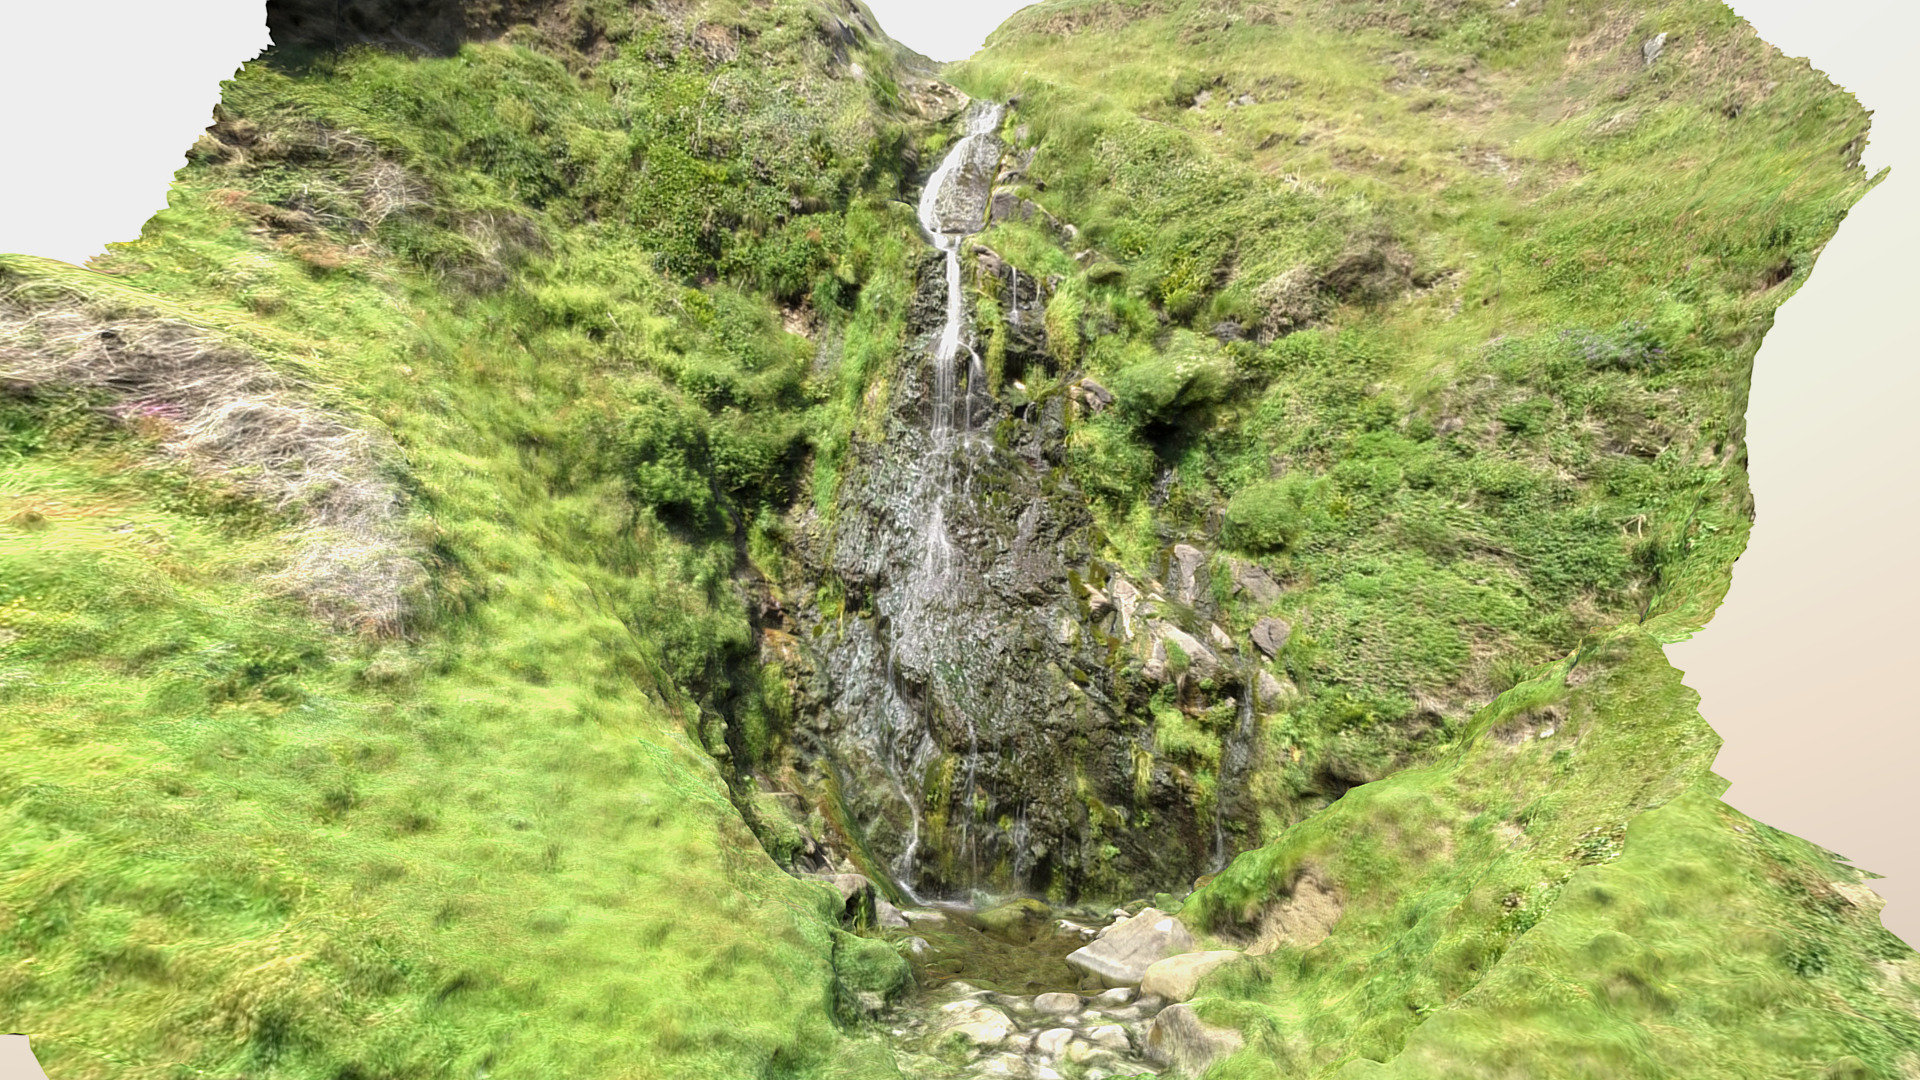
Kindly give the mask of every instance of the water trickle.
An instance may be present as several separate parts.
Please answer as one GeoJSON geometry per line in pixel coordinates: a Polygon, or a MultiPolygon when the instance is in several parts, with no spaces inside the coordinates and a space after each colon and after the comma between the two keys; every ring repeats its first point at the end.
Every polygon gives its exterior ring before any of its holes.
{"type": "Polygon", "coordinates": [[[1212,872],[1217,873],[1224,870],[1230,859],[1231,852],[1226,840],[1224,825],[1226,802],[1230,791],[1237,790],[1244,782],[1250,761],[1253,741],[1257,731],[1256,715],[1257,676],[1259,668],[1255,666],[1248,669],[1239,706],[1237,727],[1223,743],[1220,769],[1215,788],[1213,832],[1215,848],[1212,872]]]}
{"type": "Polygon", "coordinates": [[[996,134],[1005,115],[1005,107],[996,103],[976,103],[969,114],[966,135],[954,145],[926,185],[919,205],[919,221],[936,247],[946,255],[947,304],[945,321],[936,350],[934,432],[937,450],[944,450],[954,431],[958,402],[956,360],[965,347],[974,366],[979,359],[965,340],[967,318],[960,253],[965,240],[985,229],[992,182],[1003,150],[996,134]]]}

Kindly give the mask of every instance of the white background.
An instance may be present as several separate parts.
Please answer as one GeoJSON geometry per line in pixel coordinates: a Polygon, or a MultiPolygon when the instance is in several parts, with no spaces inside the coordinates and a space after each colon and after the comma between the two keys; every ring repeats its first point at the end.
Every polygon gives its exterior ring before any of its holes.
{"type": "MultiPolygon", "coordinates": [[[[1704,699],[1703,712],[1727,741],[1717,769],[1734,783],[1728,801],[1766,822],[1816,841],[1881,874],[1888,927],[1920,945],[1919,686],[1920,576],[1913,565],[1920,518],[1913,311],[1920,302],[1920,130],[1913,47],[1920,19],[1896,0],[1739,0],[1734,7],[1788,54],[1806,57],[1877,112],[1868,167],[1894,166],[1895,174],[1863,202],[1824,255],[1810,283],[1785,308],[1758,361],[1748,430],[1760,522],[1727,606],[1702,638],[1670,651],[1704,699]]],[[[163,202],[166,185],[218,99],[218,83],[266,45],[262,0],[95,0],[87,4],[0,0],[0,247],[82,263],[110,240],[131,238],[163,202]]],[[[1017,3],[872,0],[891,34],[938,61],[964,58],[1017,3]]]]}

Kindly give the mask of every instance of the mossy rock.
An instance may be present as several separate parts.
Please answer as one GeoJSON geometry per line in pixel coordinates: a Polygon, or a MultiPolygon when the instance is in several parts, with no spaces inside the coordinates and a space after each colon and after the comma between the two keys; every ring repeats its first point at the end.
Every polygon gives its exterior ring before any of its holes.
{"type": "Polygon", "coordinates": [[[984,933],[1009,943],[1022,945],[1031,943],[1048,931],[1053,919],[1052,909],[1042,901],[1031,898],[1022,898],[974,914],[971,919],[974,925],[984,933]]]}
{"type": "Polygon", "coordinates": [[[842,998],[848,1002],[885,1003],[896,999],[912,984],[908,962],[888,942],[835,930],[834,967],[842,998]]]}

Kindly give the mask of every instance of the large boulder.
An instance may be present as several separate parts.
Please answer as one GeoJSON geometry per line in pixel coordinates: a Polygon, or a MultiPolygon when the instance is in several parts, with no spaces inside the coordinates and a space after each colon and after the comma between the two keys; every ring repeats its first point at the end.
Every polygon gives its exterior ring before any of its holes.
{"type": "Polygon", "coordinates": [[[1188,1004],[1174,1004],[1160,1011],[1146,1031],[1144,1052],[1150,1061],[1173,1067],[1189,1075],[1198,1075],[1221,1059],[1241,1049],[1245,1041],[1238,1031],[1204,1023],[1188,1004]]]}
{"type": "Polygon", "coordinates": [[[1242,954],[1236,951],[1208,951],[1176,955],[1154,963],[1146,970],[1141,983],[1141,993],[1155,995],[1172,1002],[1185,1002],[1193,997],[1198,984],[1203,977],[1225,965],[1241,958],[1242,954]]]}
{"type": "Polygon", "coordinates": [[[853,872],[828,875],[821,875],[818,879],[835,888],[841,899],[840,917],[844,923],[854,926],[874,926],[876,919],[876,903],[879,898],[871,879],[853,872]]]}
{"type": "Polygon", "coordinates": [[[1148,968],[1167,957],[1193,951],[1196,942],[1191,932],[1175,917],[1151,906],[1132,917],[1114,922],[1094,942],[1069,954],[1066,959],[1069,965],[1096,978],[1106,987],[1139,986],[1148,968]]]}

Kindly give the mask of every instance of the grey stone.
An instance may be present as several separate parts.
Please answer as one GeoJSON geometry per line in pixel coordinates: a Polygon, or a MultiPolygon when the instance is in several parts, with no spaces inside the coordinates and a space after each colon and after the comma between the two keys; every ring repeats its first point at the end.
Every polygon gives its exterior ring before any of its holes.
{"type": "Polygon", "coordinates": [[[1094,997],[1090,1000],[1096,1007],[1118,1007],[1127,1005],[1133,999],[1135,992],[1131,987],[1114,987],[1094,997]]]}
{"type": "Polygon", "coordinates": [[[1279,598],[1284,592],[1266,570],[1257,564],[1237,561],[1232,566],[1235,591],[1243,594],[1256,605],[1264,606],[1279,598]]]}
{"type": "Polygon", "coordinates": [[[1192,951],[1195,944],[1194,936],[1176,917],[1154,908],[1146,908],[1137,915],[1110,925],[1095,941],[1068,955],[1067,964],[1099,979],[1105,986],[1138,986],[1148,967],[1166,957],[1192,951]]]}
{"type": "Polygon", "coordinates": [[[1075,1032],[1069,1028],[1055,1028],[1043,1032],[1036,1037],[1033,1044],[1034,1052],[1049,1059],[1059,1058],[1075,1037],[1075,1032]]]}
{"type": "Polygon", "coordinates": [[[1271,709],[1277,708],[1293,700],[1300,692],[1290,679],[1282,679],[1263,669],[1255,680],[1257,704],[1262,708],[1271,709]]]}
{"type": "Polygon", "coordinates": [[[943,1039],[959,1038],[977,1048],[986,1049],[1000,1046],[1015,1032],[1015,1025],[1001,1010],[969,1002],[970,1007],[959,1013],[943,1032],[943,1039]]]}
{"type": "Polygon", "coordinates": [[[1285,646],[1291,635],[1291,626],[1286,621],[1271,617],[1266,617],[1259,620],[1253,629],[1251,637],[1254,644],[1268,659],[1276,656],[1285,646]]]}
{"type": "Polygon", "coordinates": [[[876,895],[874,899],[875,921],[879,927],[891,929],[904,929],[912,925],[900,910],[883,898],[876,895]]]}
{"type": "Polygon", "coordinates": [[[1215,970],[1241,958],[1241,952],[1225,950],[1179,954],[1157,962],[1148,968],[1143,977],[1141,987],[1143,993],[1156,995],[1174,1002],[1183,1002],[1192,998],[1201,979],[1215,970]]]}
{"type": "Polygon", "coordinates": [[[1129,640],[1134,636],[1133,621],[1135,613],[1141,600],[1141,595],[1138,589],[1124,578],[1112,578],[1110,582],[1111,597],[1120,614],[1121,631],[1123,639],[1129,640]]]}
{"type": "Polygon", "coordinates": [[[1191,1075],[1199,1074],[1221,1059],[1244,1047],[1244,1040],[1239,1032],[1202,1022],[1189,1004],[1175,1004],[1163,1010],[1147,1029],[1144,1049],[1147,1057],[1158,1064],[1169,1065],[1191,1075]]]}
{"type": "Polygon", "coordinates": [[[1112,392],[1091,378],[1083,378],[1073,386],[1071,396],[1078,402],[1082,403],[1090,414],[1097,415],[1113,404],[1116,399],[1112,392]]]}
{"type": "Polygon", "coordinates": [[[1208,558],[1203,551],[1186,544],[1177,544],[1173,550],[1171,572],[1175,596],[1184,604],[1194,605],[1206,583],[1203,573],[1208,558]]]}
{"type": "Polygon", "coordinates": [[[1116,1024],[1110,1024],[1093,1028],[1087,1034],[1088,1040],[1096,1046],[1124,1054],[1131,1050],[1131,1043],[1124,1028],[1116,1024]]]}
{"type": "MultiPolygon", "coordinates": [[[[1151,627],[1158,642],[1176,646],[1188,658],[1190,674],[1202,679],[1214,678],[1225,671],[1225,666],[1213,649],[1196,638],[1170,623],[1158,622],[1151,627]]],[[[1156,657],[1164,657],[1161,653],[1156,652],[1156,657]]]]}
{"type": "Polygon", "coordinates": [[[1037,996],[1033,1002],[1033,1008],[1037,1011],[1050,1015],[1070,1015],[1080,1012],[1083,1006],[1082,1000],[1078,995],[1069,993],[1048,993],[1037,996]]]}

